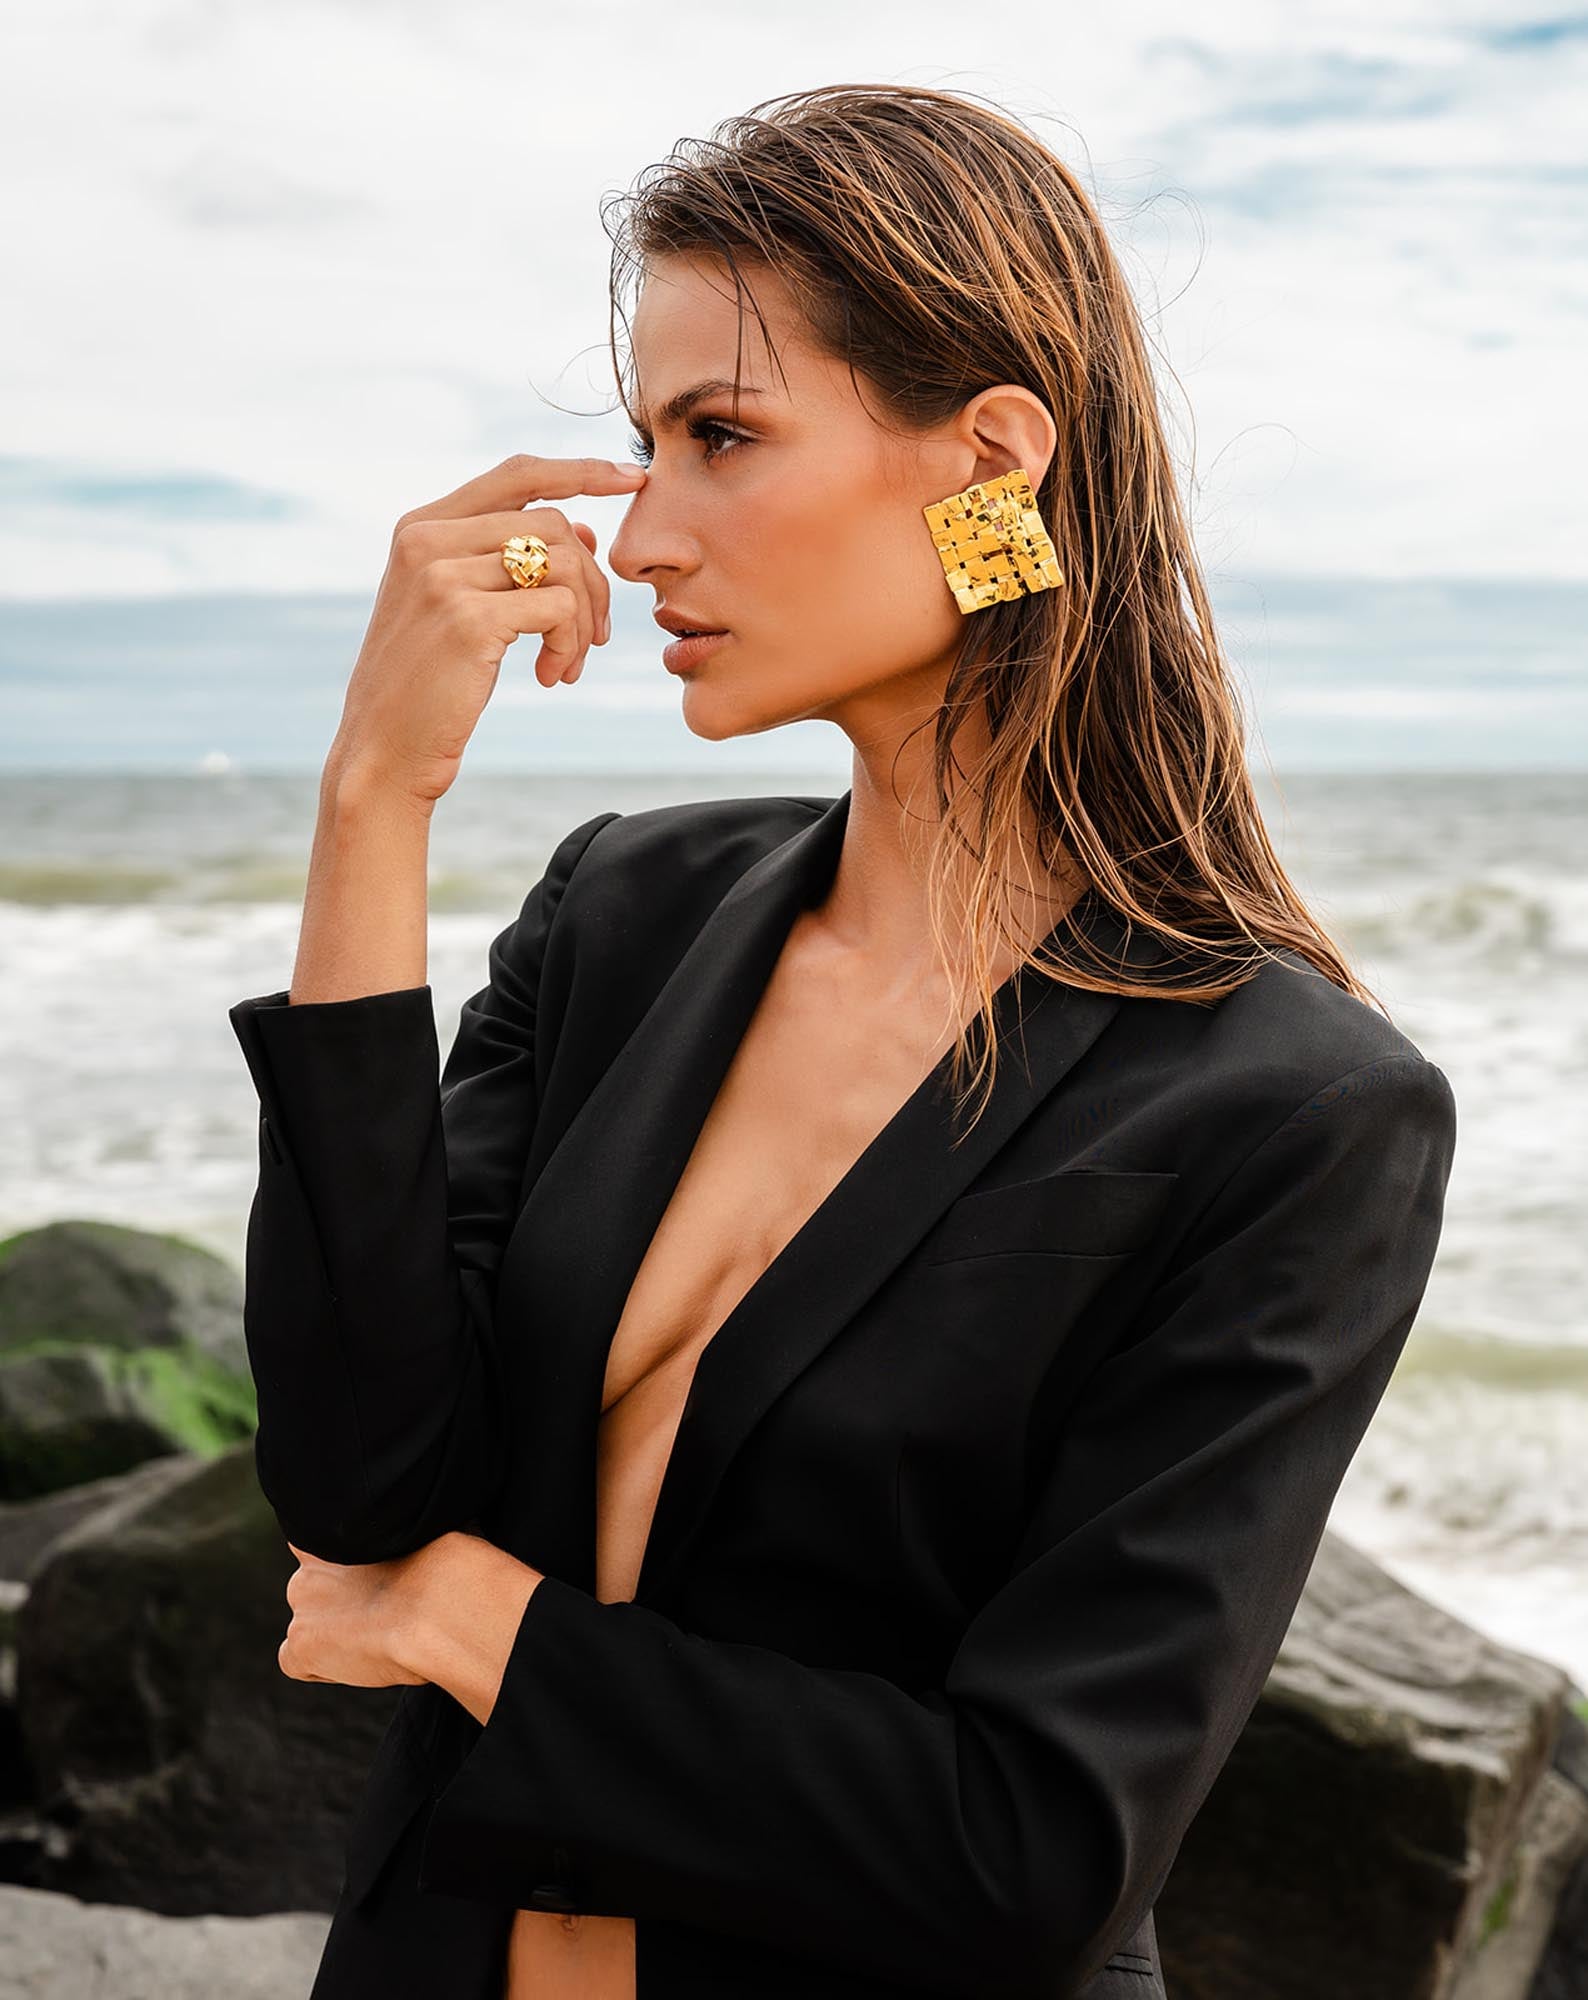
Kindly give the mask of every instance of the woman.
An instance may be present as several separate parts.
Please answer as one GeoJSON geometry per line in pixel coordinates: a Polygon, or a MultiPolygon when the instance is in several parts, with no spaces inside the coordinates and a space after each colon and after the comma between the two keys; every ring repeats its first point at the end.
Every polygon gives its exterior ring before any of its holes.
{"type": "Polygon", "coordinates": [[[263,1107],[246,1291],[261,1482],[299,1558],[281,1664],[289,1676],[405,1688],[361,1805],[315,1995],[607,2000],[668,1995],[1163,1994],[1151,1905],[1273,1664],[1338,1488],[1407,1336],[1434,1255],[1455,1127],[1447,1080],[1375,1009],[1287,881],[1263,831],[1129,296],[1095,213],[1069,171],[1016,122],[955,94],[883,86],[804,92],[670,163],[637,193],[619,248],[641,278],[625,397],[648,468],[516,458],[403,519],[327,765],[293,986],[231,1010],[263,1107]],[[541,683],[575,680],[612,625],[593,535],[555,502],[629,490],[611,569],[651,592],[669,647],[690,729],[715,741],[821,717],[851,740],[853,784],[841,798],[751,798],[596,816],[566,835],[491,952],[440,1076],[425,957],[427,832],[515,636],[538,634],[541,683]]]}

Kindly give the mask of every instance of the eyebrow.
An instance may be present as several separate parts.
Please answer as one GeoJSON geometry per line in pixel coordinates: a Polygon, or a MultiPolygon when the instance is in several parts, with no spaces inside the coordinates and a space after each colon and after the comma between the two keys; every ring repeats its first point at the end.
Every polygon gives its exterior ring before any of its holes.
{"type": "MultiPolygon", "coordinates": [[[[724,392],[731,392],[737,386],[730,378],[709,378],[677,393],[659,407],[658,422],[665,427],[682,423],[698,404],[724,392]]],[[[755,387],[741,384],[738,389],[741,396],[759,396],[766,393],[755,387]]],[[[635,419],[637,429],[644,433],[650,431],[642,416],[635,419]]]]}

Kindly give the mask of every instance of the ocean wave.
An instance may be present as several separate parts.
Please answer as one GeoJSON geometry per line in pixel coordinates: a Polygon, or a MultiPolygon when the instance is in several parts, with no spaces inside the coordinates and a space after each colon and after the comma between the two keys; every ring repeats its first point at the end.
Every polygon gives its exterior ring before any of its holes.
{"type": "Polygon", "coordinates": [[[166,869],[118,867],[102,863],[76,862],[55,864],[40,862],[25,864],[0,864],[0,900],[35,907],[83,904],[133,904],[156,901],[183,886],[183,875],[166,869]]]}
{"type": "Polygon", "coordinates": [[[1588,878],[1525,878],[1495,874],[1436,885],[1413,892],[1388,909],[1380,899],[1371,906],[1336,905],[1336,922],[1355,947],[1367,952],[1404,953],[1412,939],[1419,953],[1432,949],[1450,957],[1493,966],[1517,960],[1577,960],[1588,956],[1588,878]]]}
{"type": "Polygon", "coordinates": [[[1496,1337],[1475,1331],[1444,1326],[1424,1315],[1418,1321],[1396,1369],[1396,1382],[1403,1384],[1421,1379],[1463,1381],[1495,1390],[1567,1392],[1588,1397],[1588,1345],[1556,1340],[1496,1337]]]}
{"type": "Polygon", "coordinates": [[[1512,1388],[1502,1393],[1470,1380],[1403,1377],[1398,1370],[1350,1469],[1350,1508],[1372,1507],[1379,1516],[1383,1539],[1418,1555],[1532,1564],[1588,1556],[1588,1471],[1581,1448],[1582,1403],[1551,1388],[1512,1388]]]}
{"type": "MultiPolygon", "coordinates": [[[[0,902],[36,909],[105,906],[209,907],[221,904],[301,907],[306,884],[304,866],[286,861],[241,859],[191,868],[143,866],[94,861],[0,864],[0,902]]],[[[438,870],[429,877],[429,901],[432,912],[502,912],[503,921],[515,914],[530,884],[530,877],[505,870],[438,870]]]]}

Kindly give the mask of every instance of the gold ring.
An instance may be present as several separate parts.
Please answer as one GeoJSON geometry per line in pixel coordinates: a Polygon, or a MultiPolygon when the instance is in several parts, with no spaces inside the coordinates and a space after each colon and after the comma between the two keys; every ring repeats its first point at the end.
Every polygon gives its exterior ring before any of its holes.
{"type": "Polygon", "coordinates": [[[513,536],[502,545],[502,563],[516,586],[522,588],[536,588],[546,580],[550,569],[549,550],[545,542],[536,535],[513,536]]]}

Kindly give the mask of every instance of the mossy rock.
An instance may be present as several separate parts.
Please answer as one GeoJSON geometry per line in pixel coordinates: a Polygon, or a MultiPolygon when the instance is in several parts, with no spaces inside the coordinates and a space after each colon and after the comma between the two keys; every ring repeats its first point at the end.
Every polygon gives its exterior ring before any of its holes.
{"type": "Polygon", "coordinates": [[[179,1452],[211,1457],[252,1434],[257,1425],[257,1405],[242,1328],[242,1287],[234,1270],[207,1250],[171,1237],[93,1221],[66,1221],[23,1233],[0,1244],[0,1501],[22,1501],[130,1470],[148,1460],[179,1452]]]}
{"type": "Polygon", "coordinates": [[[171,1235],[90,1219],[67,1219],[27,1230],[0,1242],[0,1354],[61,1342],[138,1351],[159,1347],[196,1349],[232,1372],[246,1374],[248,1365],[242,1326],[243,1286],[236,1269],[208,1249],[171,1235]]]}

